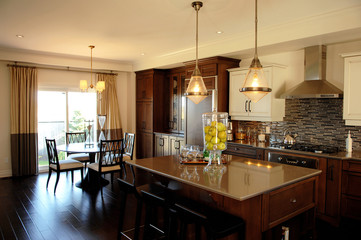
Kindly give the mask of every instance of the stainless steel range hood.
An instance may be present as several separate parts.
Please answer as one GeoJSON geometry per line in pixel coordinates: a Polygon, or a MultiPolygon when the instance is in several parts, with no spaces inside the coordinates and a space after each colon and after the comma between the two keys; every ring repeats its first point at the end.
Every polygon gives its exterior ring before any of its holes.
{"type": "Polygon", "coordinates": [[[302,98],[341,98],[344,92],[329,82],[325,80],[326,72],[326,46],[321,45],[319,46],[313,46],[305,48],[305,56],[304,60],[305,70],[305,78],[303,82],[290,89],[284,93],[279,97],[289,99],[302,98]]]}

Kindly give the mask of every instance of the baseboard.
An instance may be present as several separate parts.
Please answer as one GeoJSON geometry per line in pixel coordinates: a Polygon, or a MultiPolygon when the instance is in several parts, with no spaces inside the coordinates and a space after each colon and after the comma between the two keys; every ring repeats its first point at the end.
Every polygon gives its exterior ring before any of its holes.
{"type": "Polygon", "coordinates": [[[10,170],[0,170],[0,178],[11,177],[12,175],[12,171],[10,170]]]}

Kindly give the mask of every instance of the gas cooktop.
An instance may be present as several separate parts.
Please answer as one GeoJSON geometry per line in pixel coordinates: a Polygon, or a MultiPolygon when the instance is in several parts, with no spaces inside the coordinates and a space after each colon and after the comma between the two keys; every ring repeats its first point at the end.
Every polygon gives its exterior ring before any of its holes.
{"type": "Polygon", "coordinates": [[[338,147],[321,145],[315,145],[307,143],[299,143],[291,144],[277,143],[273,143],[269,145],[271,146],[270,147],[281,149],[285,149],[301,151],[319,153],[326,153],[328,154],[335,153],[339,152],[338,147]]]}

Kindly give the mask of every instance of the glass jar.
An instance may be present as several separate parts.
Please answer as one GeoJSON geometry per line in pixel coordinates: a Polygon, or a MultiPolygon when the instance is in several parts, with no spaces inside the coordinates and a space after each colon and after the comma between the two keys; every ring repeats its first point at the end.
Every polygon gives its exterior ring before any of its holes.
{"type": "Polygon", "coordinates": [[[228,117],[228,113],[224,112],[212,112],[210,113],[206,113],[202,114],[203,131],[204,149],[209,151],[209,158],[208,165],[215,163],[217,164],[221,164],[221,152],[227,149],[227,135],[228,117]]]}

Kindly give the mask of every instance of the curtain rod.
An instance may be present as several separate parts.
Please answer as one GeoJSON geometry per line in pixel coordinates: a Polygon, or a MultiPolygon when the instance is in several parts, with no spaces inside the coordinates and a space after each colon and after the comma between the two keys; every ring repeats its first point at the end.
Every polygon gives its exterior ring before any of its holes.
{"type": "MultiPolygon", "coordinates": [[[[72,71],[76,72],[80,72],[91,73],[91,71],[87,69],[70,67],[68,65],[68,67],[40,64],[29,63],[23,62],[16,62],[16,61],[12,64],[7,64],[7,67],[15,66],[18,67],[32,67],[40,69],[60,70],[72,71]]],[[[118,74],[113,72],[113,70],[93,70],[93,73],[100,74],[106,74],[115,75],[117,76],[118,74]]]]}

